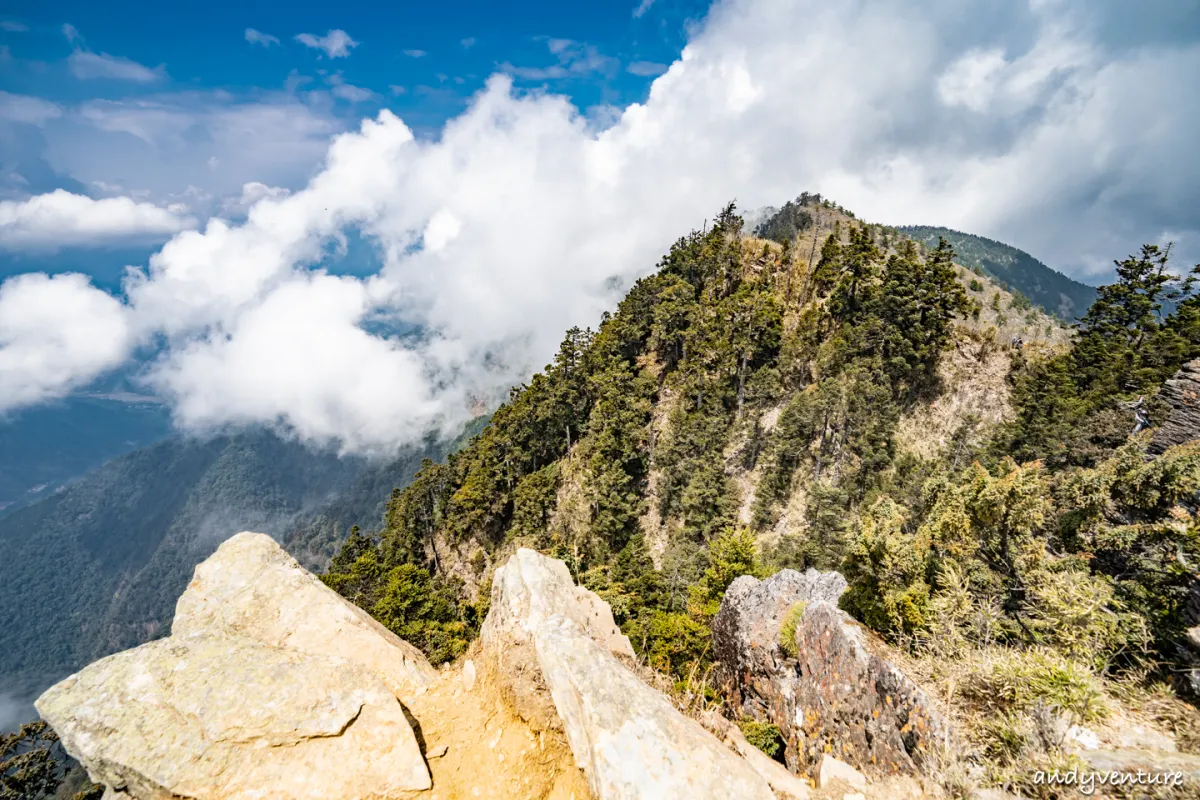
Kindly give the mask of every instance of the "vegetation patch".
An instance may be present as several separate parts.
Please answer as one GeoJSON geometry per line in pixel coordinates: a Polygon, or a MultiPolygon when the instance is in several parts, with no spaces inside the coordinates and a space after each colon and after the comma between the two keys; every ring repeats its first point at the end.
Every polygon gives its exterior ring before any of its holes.
{"type": "Polygon", "coordinates": [[[771,758],[776,758],[781,755],[784,744],[780,728],[774,724],[761,722],[750,719],[745,719],[739,723],[739,727],[748,742],[771,758]]]}
{"type": "Polygon", "coordinates": [[[1104,693],[1097,679],[1087,667],[1043,649],[1000,653],[989,667],[971,676],[966,691],[967,695],[987,709],[1000,715],[1029,710],[1040,704],[1083,723],[1102,721],[1111,713],[1104,693]]]}
{"type": "Polygon", "coordinates": [[[792,604],[786,611],[782,620],[779,635],[779,645],[788,656],[794,659],[798,657],[798,646],[795,639],[797,628],[807,608],[807,602],[799,601],[792,604]]]}

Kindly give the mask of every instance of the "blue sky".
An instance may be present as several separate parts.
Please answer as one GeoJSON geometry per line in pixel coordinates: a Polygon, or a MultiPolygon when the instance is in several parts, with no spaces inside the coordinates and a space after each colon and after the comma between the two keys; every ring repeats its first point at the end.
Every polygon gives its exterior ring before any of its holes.
{"type": "Polygon", "coordinates": [[[121,2],[117,14],[103,3],[19,2],[4,16],[10,27],[25,26],[29,29],[0,31],[13,59],[5,65],[3,76],[7,90],[65,102],[134,96],[126,80],[83,83],[72,78],[66,60],[77,46],[130,60],[150,68],[163,67],[168,77],[142,86],[141,92],[220,88],[235,92],[284,87],[293,69],[299,77],[321,81],[321,72],[341,72],[346,82],[378,93],[377,104],[417,118],[430,134],[497,70],[531,73],[565,63],[572,74],[563,79],[533,75],[519,80],[527,86],[550,85],[567,94],[582,108],[603,104],[623,105],[645,97],[651,78],[680,54],[688,25],[702,18],[708,4],[662,0],[648,4],[531,2],[517,5],[480,2],[401,3],[383,4],[368,2],[256,4],[188,1],[175,3],[121,2]],[[343,30],[357,43],[346,57],[332,58],[293,39],[306,32],[321,37],[331,30],[343,30]],[[555,40],[578,42],[564,61],[549,50],[555,40]],[[247,28],[277,39],[257,45],[246,41],[247,28]],[[63,34],[63,25],[71,25],[79,36],[73,43],[63,34]]]}
{"type": "Polygon", "coordinates": [[[1113,263],[1146,242],[1173,243],[1181,270],[1200,260],[1200,0],[1030,0],[996,3],[979,0],[719,0],[715,2],[366,4],[62,3],[21,1],[0,14],[0,413],[52,401],[117,372],[164,399],[184,428],[266,423],[352,451],[384,450],[458,423],[478,398],[497,398],[546,362],[566,327],[591,324],[680,237],[732,199],[750,209],[816,190],[876,223],[943,225],[1005,241],[1088,283],[1107,280],[1113,263]]]}
{"type": "MultiPolygon", "coordinates": [[[[509,73],[520,89],[560,92],[600,125],[629,103],[645,100],[651,82],[681,52],[689,28],[702,19],[708,4],[675,0],[635,3],[570,4],[537,1],[515,7],[487,2],[407,3],[271,3],[188,2],[123,2],[117,14],[108,5],[79,2],[18,2],[0,18],[0,89],[60,104],[128,104],[178,101],[196,106],[227,92],[229,102],[311,94],[304,102],[320,108],[329,128],[318,131],[318,140],[386,107],[402,117],[418,136],[435,137],[495,72],[509,73]],[[105,58],[120,75],[81,79],[70,58],[81,52],[105,58]],[[340,30],[352,41],[338,57],[296,40],[302,34],[323,37],[340,30]]],[[[141,155],[128,132],[60,131],[21,139],[11,150],[26,156],[21,183],[9,191],[17,196],[57,189],[94,194],[105,185],[127,189],[141,155]],[[84,165],[82,172],[108,175],[84,180],[41,158],[49,150],[52,162],[84,165]]],[[[117,290],[126,264],[144,262],[155,246],[106,246],[89,253],[85,269],[102,287],[117,290]]],[[[33,269],[61,272],[81,269],[79,253],[42,248],[18,252],[0,252],[0,278],[33,269]]],[[[308,154],[273,171],[271,183],[296,188],[308,176],[313,158],[308,154]]]]}

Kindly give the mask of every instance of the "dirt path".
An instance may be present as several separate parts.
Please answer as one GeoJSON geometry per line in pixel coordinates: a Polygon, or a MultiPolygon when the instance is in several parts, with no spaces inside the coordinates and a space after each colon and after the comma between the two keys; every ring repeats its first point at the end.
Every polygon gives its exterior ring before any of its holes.
{"type": "Polygon", "coordinates": [[[585,780],[561,734],[536,733],[510,710],[493,679],[489,679],[476,652],[444,670],[435,683],[408,703],[432,775],[433,789],[418,796],[438,800],[588,800],[591,796],[585,780]]]}

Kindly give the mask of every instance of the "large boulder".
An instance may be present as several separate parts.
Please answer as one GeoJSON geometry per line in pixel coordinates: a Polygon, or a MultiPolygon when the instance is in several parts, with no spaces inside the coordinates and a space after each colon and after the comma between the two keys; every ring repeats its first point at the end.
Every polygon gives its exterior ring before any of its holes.
{"type": "Polygon", "coordinates": [[[432,682],[437,673],[419,650],[398,637],[362,610],[341,597],[308,572],[270,537],[259,533],[242,532],[225,541],[212,556],[196,567],[192,581],[178,601],[172,628],[173,635],[215,634],[244,636],[272,646],[313,654],[346,657],[375,671],[401,700],[432,682]]]}
{"type": "Polygon", "coordinates": [[[1200,358],[1187,363],[1170,379],[1164,382],[1158,397],[1167,403],[1171,409],[1167,419],[1154,434],[1146,451],[1149,456],[1159,456],[1170,447],[1200,438],[1200,358]]]}
{"type": "Polygon", "coordinates": [[[108,787],[108,796],[152,800],[182,797],[204,800],[251,798],[362,800],[399,797],[431,786],[429,773],[401,699],[423,689],[437,674],[421,654],[321,583],[264,534],[241,533],[224,542],[212,556],[196,568],[194,579],[178,602],[170,637],[98,661],[46,691],[35,705],[59,735],[66,750],[86,767],[93,780],[108,787]]]}
{"type": "Polygon", "coordinates": [[[65,749],[85,766],[92,780],[108,787],[110,796],[127,796],[141,800],[248,800],[269,797],[281,800],[369,799],[404,797],[407,792],[430,788],[430,776],[403,709],[387,685],[374,671],[352,660],[267,646],[247,638],[197,635],[164,639],[102,659],[49,689],[35,705],[59,735],[65,749]]]}
{"type": "Polygon", "coordinates": [[[769,799],[774,796],[768,783],[739,756],[674,707],[667,698],[644,683],[621,659],[633,655],[629,643],[614,623],[608,605],[588,590],[575,586],[564,563],[522,548],[494,574],[491,607],[481,633],[485,655],[511,692],[519,714],[536,728],[561,728],[596,800],[683,797],[699,800],[769,799]]]}
{"type": "Polygon", "coordinates": [[[945,744],[947,725],[930,698],[887,659],[884,645],[836,606],[847,584],[839,573],[821,573],[810,569],[806,574],[785,569],[765,581],[742,575],[729,586],[713,625],[714,653],[721,666],[720,679],[742,714],[778,725],[786,741],[785,760],[792,771],[813,773],[824,755],[833,754],[871,775],[915,774],[932,770],[936,754],[945,744]]]}

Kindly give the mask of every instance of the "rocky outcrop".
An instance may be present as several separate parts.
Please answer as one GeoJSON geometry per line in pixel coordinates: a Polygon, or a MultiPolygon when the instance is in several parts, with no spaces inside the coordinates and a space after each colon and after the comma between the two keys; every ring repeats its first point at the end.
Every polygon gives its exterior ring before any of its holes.
{"type": "Polygon", "coordinates": [[[195,568],[193,579],[177,603],[171,634],[179,636],[224,634],[247,637],[268,645],[306,653],[351,658],[376,672],[401,699],[432,681],[437,674],[419,650],[398,637],[362,610],[339,596],[306,570],[267,535],[241,532],[224,542],[212,556],[195,568]]]}
{"type": "Polygon", "coordinates": [[[640,680],[619,658],[633,654],[628,642],[615,626],[608,605],[586,589],[575,586],[564,563],[523,548],[494,574],[491,608],[482,631],[484,653],[511,690],[522,716],[540,726],[561,727],[596,799],[685,797],[697,800],[732,800],[775,797],[766,779],[694,721],[684,716],[661,694],[640,680]]]}
{"type": "Polygon", "coordinates": [[[1159,395],[1171,408],[1167,419],[1154,434],[1145,452],[1151,456],[1160,455],[1170,447],[1200,438],[1200,358],[1187,363],[1170,379],[1165,381],[1159,395]]]}
{"type": "Polygon", "coordinates": [[[814,774],[823,756],[830,753],[871,775],[916,774],[933,769],[934,754],[946,743],[947,726],[931,699],[884,656],[884,645],[836,606],[847,583],[838,573],[820,573],[810,569],[805,575],[787,569],[764,581],[745,575],[730,584],[713,625],[714,653],[721,665],[722,679],[736,707],[747,716],[778,725],[786,741],[785,758],[790,770],[814,774]]]}
{"type": "Polygon", "coordinates": [[[309,575],[267,536],[243,532],[225,542],[211,558],[197,567],[194,580],[179,601],[171,637],[102,659],[49,689],[35,705],[59,735],[67,752],[81,762],[95,781],[138,800],[187,797],[195,800],[357,798],[390,798],[430,787],[430,776],[411,725],[397,694],[423,686],[435,673],[422,655],[309,575]]]}
{"type": "Polygon", "coordinates": [[[714,709],[703,714],[699,720],[703,726],[746,760],[749,765],[765,779],[775,794],[776,800],[806,800],[811,794],[809,783],[789,772],[784,766],[749,743],[737,725],[719,714],[714,709]]]}
{"type": "Polygon", "coordinates": [[[139,799],[204,798],[227,800],[267,797],[304,799],[397,797],[430,786],[429,775],[403,709],[378,675],[355,661],[334,657],[309,655],[263,645],[245,638],[192,636],[167,638],[104,659],[49,689],[37,702],[38,711],[57,731],[66,750],[86,767],[92,780],[139,799]]]}

